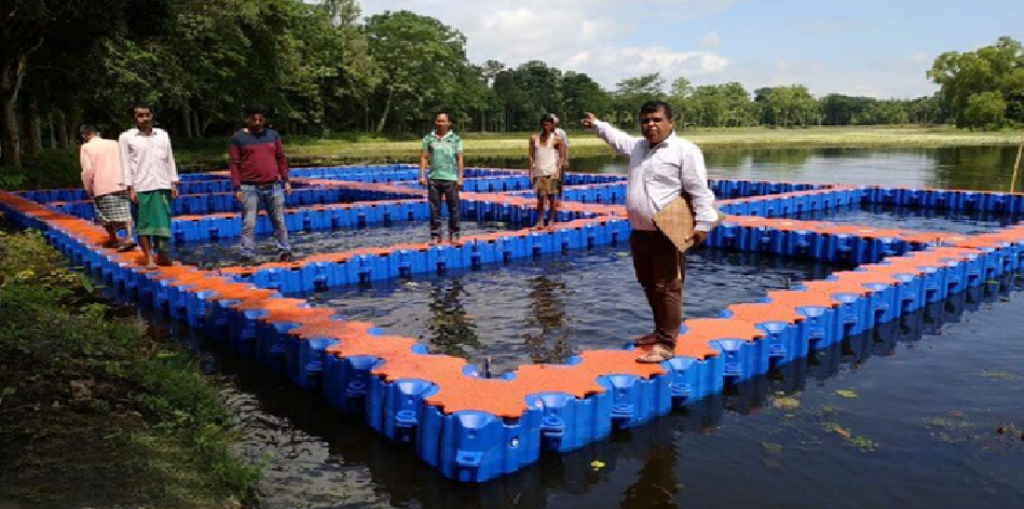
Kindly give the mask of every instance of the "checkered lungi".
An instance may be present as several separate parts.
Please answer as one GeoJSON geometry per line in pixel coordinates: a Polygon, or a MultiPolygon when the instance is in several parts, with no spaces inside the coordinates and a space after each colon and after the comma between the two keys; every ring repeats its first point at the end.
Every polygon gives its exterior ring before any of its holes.
{"type": "Polygon", "coordinates": [[[110,224],[127,223],[132,220],[130,202],[127,192],[116,192],[95,197],[94,201],[95,217],[97,222],[101,224],[110,224]]]}

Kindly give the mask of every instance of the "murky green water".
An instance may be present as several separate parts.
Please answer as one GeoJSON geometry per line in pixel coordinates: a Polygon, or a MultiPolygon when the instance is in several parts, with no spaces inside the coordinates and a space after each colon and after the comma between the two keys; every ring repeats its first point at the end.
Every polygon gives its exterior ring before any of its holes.
{"type": "MultiPolygon", "coordinates": [[[[543,457],[539,464],[507,478],[480,486],[454,484],[419,462],[413,453],[373,434],[358,416],[345,416],[326,408],[317,396],[303,394],[283,380],[231,355],[207,352],[207,369],[228,376],[227,396],[244,432],[243,450],[252,458],[266,461],[263,507],[538,508],[548,507],[881,509],[1018,508],[1024,495],[1024,347],[1024,298],[1018,278],[1008,277],[871,332],[716,399],[568,455],[543,457]]],[[[508,351],[532,348],[530,337],[545,334],[543,344],[588,343],[598,330],[606,337],[626,337],[651,319],[625,260],[612,250],[606,259],[539,262],[489,272],[508,276],[488,284],[487,272],[420,282],[413,289],[383,286],[373,291],[325,296],[320,303],[374,316],[400,330],[439,315],[473,321],[476,342],[488,342],[487,330],[517,331],[503,336],[508,351]],[[502,299],[524,300],[507,306],[516,313],[487,313],[502,299]],[[553,313],[559,316],[557,327],[546,326],[553,313]],[[461,287],[454,305],[451,289],[461,287]],[[612,274],[600,282],[601,268],[612,274]]],[[[1015,148],[971,148],[924,150],[833,150],[713,151],[706,154],[711,175],[720,177],[999,190],[1007,189],[1015,148]]],[[[692,270],[686,296],[696,314],[714,315],[714,307],[775,285],[770,276],[820,277],[821,267],[802,267],[710,257],[692,270]]],[[[625,162],[610,158],[577,159],[573,167],[582,171],[622,172],[625,162]]],[[[454,340],[465,328],[451,328],[441,340],[435,327],[420,332],[430,344],[454,340]]],[[[468,165],[522,167],[524,160],[470,161],[468,165]]]]}

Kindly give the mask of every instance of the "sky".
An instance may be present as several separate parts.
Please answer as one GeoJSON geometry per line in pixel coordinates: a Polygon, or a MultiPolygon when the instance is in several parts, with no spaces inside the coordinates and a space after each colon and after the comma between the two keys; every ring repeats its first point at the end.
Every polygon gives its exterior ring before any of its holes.
{"type": "Polygon", "coordinates": [[[585,72],[611,91],[621,79],[658,71],[669,81],[683,75],[697,85],[739,81],[750,91],[763,86],[804,84],[816,95],[835,93],[891,98],[908,98],[931,94],[938,89],[924,76],[936,56],[947,51],[968,51],[990,44],[1004,34],[1024,43],[1024,0],[523,0],[360,0],[364,16],[402,9],[432,16],[466,34],[469,59],[476,64],[493,58],[510,66],[537,59],[564,71],[585,72]]]}

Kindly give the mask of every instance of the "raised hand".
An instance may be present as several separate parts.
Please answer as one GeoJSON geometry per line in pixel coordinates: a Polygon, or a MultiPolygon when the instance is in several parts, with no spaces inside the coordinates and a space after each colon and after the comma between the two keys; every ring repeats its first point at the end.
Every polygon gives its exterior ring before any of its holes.
{"type": "Polygon", "coordinates": [[[590,129],[594,128],[594,122],[597,120],[595,115],[587,111],[583,120],[583,124],[586,128],[590,129]]]}

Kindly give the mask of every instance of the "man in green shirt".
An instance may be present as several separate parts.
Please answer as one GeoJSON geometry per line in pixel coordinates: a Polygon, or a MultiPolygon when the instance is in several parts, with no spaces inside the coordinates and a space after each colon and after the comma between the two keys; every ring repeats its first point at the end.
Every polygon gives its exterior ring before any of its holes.
{"type": "Polygon", "coordinates": [[[434,131],[423,138],[420,162],[419,184],[428,188],[428,199],[430,206],[430,222],[431,242],[440,244],[441,238],[440,204],[442,197],[446,200],[449,216],[449,241],[454,241],[460,238],[459,192],[463,183],[463,146],[461,138],[450,129],[451,125],[449,114],[443,110],[434,114],[434,131]],[[425,170],[429,162],[429,173],[425,170]]]}

